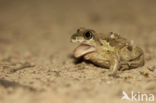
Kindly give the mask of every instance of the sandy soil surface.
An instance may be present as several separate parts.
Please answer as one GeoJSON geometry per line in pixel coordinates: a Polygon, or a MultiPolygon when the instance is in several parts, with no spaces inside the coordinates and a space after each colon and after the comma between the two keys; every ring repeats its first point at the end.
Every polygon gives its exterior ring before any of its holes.
{"type": "Polygon", "coordinates": [[[156,22],[156,6],[155,8],[156,2],[153,0],[142,0],[138,1],[122,0],[111,0],[107,1],[101,0],[68,0],[64,1],[32,0],[1,0],[0,3],[0,103],[132,103],[127,100],[121,100],[122,95],[122,91],[124,91],[130,95],[133,90],[136,93],[147,93],[156,95],[156,22]],[[140,46],[144,50],[145,56],[145,66],[135,69],[118,72],[119,77],[115,78],[109,76],[108,69],[97,67],[92,64],[82,61],[79,63],[75,63],[75,61],[72,57],[72,51],[76,45],[71,43],[70,42],[70,37],[79,27],[83,27],[95,29],[96,31],[105,33],[111,31],[118,32],[123,36],[130,40],[134,40],[135,44],[140,46]]]}

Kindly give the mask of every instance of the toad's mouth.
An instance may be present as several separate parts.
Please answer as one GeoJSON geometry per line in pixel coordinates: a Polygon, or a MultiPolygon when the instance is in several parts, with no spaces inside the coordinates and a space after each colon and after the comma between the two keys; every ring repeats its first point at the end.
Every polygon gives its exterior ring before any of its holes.
{"type": "Polygon", "coordinates": [[[80,44],[77,48],[76,47],[74,51],[74,55],[77,59],[78,58],[85,55],[86,54],[96,51],[96,48],[93,46],[86,44],[80,44]]]}

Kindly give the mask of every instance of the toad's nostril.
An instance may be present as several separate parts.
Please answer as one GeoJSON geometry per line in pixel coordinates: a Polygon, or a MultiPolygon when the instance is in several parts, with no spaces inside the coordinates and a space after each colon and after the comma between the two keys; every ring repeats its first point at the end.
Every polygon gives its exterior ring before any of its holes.
{"type": "Polygon", "coordinates": [[[72,35],[72,37],[71,38],[75,40],[76,40],[76,35],[72,35]]]}
{"type": "Polygon", "coordinates": [[[77,29],[77,32],[80,32],[80,29],[77,29]]]}

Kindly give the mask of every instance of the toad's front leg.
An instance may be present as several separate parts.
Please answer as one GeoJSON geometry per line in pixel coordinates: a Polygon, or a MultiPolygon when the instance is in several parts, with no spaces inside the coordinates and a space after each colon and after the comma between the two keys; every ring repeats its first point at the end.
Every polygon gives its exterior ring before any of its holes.
{"type": "Polygon", "coordinates": [[[88,60],[97,65],[105,68],[110,68],[111,74],[116,74],[116,73],[120,66],[119,61],[117,57],[117,56],[110,54],[112,55],[102,56],[100,55],[96,52],[91,52],[93,53],[86,54],[84,57],[85,60],[88,60]]]}
{"type": "Polygon", "coordinates": [[[111,61],[110,59],[110,66],[111,74],[114,75],[115,75],[118,70],[119,70],[120,66],[120,65],[119,61],[117,57],[113,57],[111,61]]]}
{"type": "Polygon", "coordinates": [[[104,57],[103,57],[96,52],[91,52],[93,53],[86,54],[84,57],[84,59],[89,61],[96,65],[101,66],[99,67],[109,68],[110,67],[110,63],[108,59],[104,57]]]}

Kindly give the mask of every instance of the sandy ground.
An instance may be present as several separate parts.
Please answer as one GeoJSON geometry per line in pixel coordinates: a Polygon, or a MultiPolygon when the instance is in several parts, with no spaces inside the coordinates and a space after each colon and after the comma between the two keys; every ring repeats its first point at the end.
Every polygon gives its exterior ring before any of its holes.
{"type": "MultiPolygon", "coordinates": [[[[156,95],[156,19],[155,21],[156,15],[156,2],[153,0],[142,0],[138,1],[122,0],[111,0],[107,1],[101,0],[68,0],[64,1],[32,0],[1,0],[0,3],[0,103],[132,103],[127,100],[121,100],[122,94],[122,90],[129,94],[133,91],[136,93],[147,93],[156,95]],[[119,77],[115,78],[109,76],[108,69],[97,67],[92,64],[89,64],[83,61],[79,63],[75,63],[75,61],[72,57],[72,51],[76,45],[71,43],[70,42],[70,37],[79,27],[83,27],[95,29],[96,31],[105,33],[111,31],[118,32],[123,36],[130,40],[134,40],[135,44],[140,46],[144,50],[145,56],[145,66],[135,69],[118,72],[119,77]]],[[[156,101],[152,103],[156,103],[156,101]]]]}

